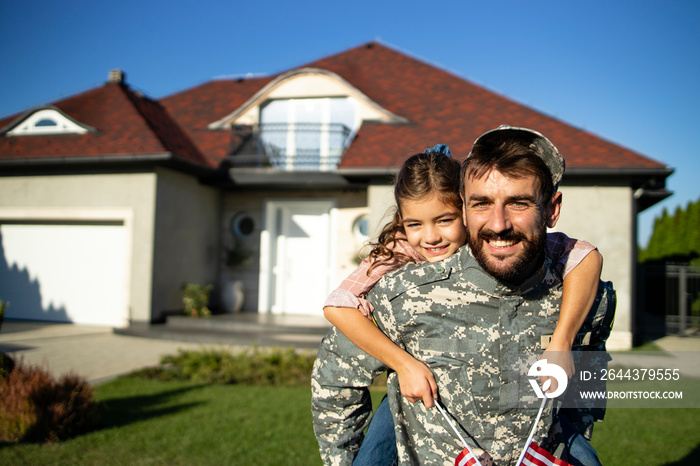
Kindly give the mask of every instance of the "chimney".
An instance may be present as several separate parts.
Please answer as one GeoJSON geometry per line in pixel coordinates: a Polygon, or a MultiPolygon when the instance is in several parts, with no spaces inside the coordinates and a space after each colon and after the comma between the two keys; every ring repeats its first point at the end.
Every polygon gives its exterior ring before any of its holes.
{"type": "Polygon", "coordinates": [[[108,79],[108,83],[124,83],[126,75],[125,74],[122,70],[118,69],[114,69],[109,72],[108,79]]]}

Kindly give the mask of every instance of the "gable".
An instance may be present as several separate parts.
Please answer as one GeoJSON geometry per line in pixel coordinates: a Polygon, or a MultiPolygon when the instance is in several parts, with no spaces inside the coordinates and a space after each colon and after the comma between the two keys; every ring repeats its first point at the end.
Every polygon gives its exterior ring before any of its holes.
{"type": "Polygon", "coordinates": [[[407,120],[383,108],[368,97],[364,93],[336,74],[323,69],[313,68],[302,68],[281,75],[266,85],[257,92],[240,107],[225,117],[210,124],[208,128],[213,130],[225,128],[237,125],[254,125],[260,123],[260,109],[267,102],[274,100],[349,97],[357,103],[359,121],[375,121],[391,124],[407,123],[407,120]]]}
{"type": "Polygon", "coordinates": [[[53,135],[60,134],[85,134],[95,129],[78,122],[55,107],[41,107],[27,112],[18,118],[0,133],[10,137],[21,136],[53,135]]]}

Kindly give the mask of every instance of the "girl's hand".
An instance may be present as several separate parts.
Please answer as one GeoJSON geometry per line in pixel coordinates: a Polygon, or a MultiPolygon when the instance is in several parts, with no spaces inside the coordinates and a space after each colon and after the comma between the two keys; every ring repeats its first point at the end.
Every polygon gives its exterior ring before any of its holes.
{"type": "MultiPolygon", "coordinates": [[[[562,368],[566,373],[567,379],[571,379],[575,372],[575,367],[571,351],[571,345],[554,339],[551,340],[543,354],[541,359],[546,359],[548,364],[555,364],[562,368]]],[[[552,393],[557,390],[558,384],[556,379],[552,378],[551,385],[547,391],[552,393]]],[[[551,377],[545,376],[540,378],[540,382],[542,386],[551,377]]]]}
{"type": "Polygon", "coordinates": [[[430,408],[434,406],[434,401],[437,397],[437,386],[433,374],[427,366],[414,358],[410,357],[396,370],[402,395],[410,402],[414,403],[422,399],[426,408],[430,408]]]}

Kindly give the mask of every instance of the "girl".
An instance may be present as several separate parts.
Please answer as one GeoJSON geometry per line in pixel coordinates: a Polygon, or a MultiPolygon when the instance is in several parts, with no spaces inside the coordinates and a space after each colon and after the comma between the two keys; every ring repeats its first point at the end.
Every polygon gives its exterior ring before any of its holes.
{"type": "MultiPolygon", "coordinates": [[[[365,298],[373,286],[384,274],[409,262],[429,261],[436,262],[447,258],[465,244],[467,235],[462,216],[462,200],[460,196],[460,163],[452,158],[446,145],[439,145],[406,159],[398,174],[394,188],[397,210],[392,220],[383,229],[369,255],[355,271],[329,296],[324,305],[324,316],[362,350],[381,361],[397,373],[402,395],[412,402],[420,400],[429,408],[434,405],[433,398],[437,398],[437,385],[429,368],[393,343],[371,321],[372,306],[365,298]]],[[[549,233],[547,237],[546,254],[557,264],[557,268],[563,277],[563,296],[558,323],[543,357],[560,365],[570,378],[575,372],[570,352],[575,337],[595,299],[602,265],[602,256],[588,243],[571,239],[560,233],[549,233]]],[[[372,429],[380,411],[388,413],[386,407],[380,406],[372,422],[372,429]]],[[[363,442],[363,447],[356,461],[360,459],[366,446],[363,442]]]]}

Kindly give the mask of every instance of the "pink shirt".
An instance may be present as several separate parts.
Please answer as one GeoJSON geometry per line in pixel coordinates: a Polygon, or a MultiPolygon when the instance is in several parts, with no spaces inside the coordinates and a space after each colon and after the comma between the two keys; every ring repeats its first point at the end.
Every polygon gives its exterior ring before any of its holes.
{"type": "MultiPolygon", "coordinates": [[[[342,281],[339,287],[332,292],[325,301],[324,306],[357,308],[368,318],[374,307],[365,299],[375,283],[385,274],[404,265],[407,261],[396,259],[388,263],[383,263],[374,268],[371,273],[367,273],[371,264],[369,259],[365,259],[347,278],[342,281]]],[[[556,263],[555,268],[564,277],[582,261],[588,253],[596,249],[593,245],[585,241],[573,239],[562,233],[556,232],[547,234],[545,253],[556,263]]],[[[404,254],[418,262],[425,260],[413,250],[405,240],[400,240],[394,243],[393,251],[404,254]]]]}

